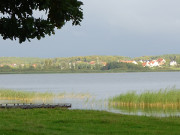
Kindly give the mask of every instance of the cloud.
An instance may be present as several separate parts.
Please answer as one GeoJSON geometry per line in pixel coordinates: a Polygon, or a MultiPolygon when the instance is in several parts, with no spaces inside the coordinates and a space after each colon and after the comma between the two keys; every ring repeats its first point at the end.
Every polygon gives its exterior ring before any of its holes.
{"type": "Polygon", "coordinates": [[[176,0],[171,1],[167,0],[110,0],[92,0],[88,1],[84,0],[85,6],[85,10],[86,14],[84,14],[88,16],[92,19],[89,21],[97,20],[96,23],[99,24],[98,20],[99,21],[104,21],[104,23],[108,24],[109,28],[121,28],[129,30],[136,32],[149,33],[155,33],[153,32],[160,33],[168,32],[173,33],[179,33],[180,29],[180,11],[179,4],[180,6],[180,1],[176,0]]]}

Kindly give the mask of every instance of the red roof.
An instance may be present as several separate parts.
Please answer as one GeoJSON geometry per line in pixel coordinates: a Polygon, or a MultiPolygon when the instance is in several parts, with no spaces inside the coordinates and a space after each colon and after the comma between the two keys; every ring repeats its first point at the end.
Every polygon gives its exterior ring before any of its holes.
{"type": "Polygon", "coordinates": [[[154,64],[156,62],[154,61],[150,61],[150,64],[154,64]]]}
{"type": "Polygon", "coordinates": [[[37,64],[35,64],[31,65],[35,68],[36,68],[37,64]]]}
{"type": "Polygon", "coordinates": [[[97,62],[94,61],[92,61],[88,64],[95,64],[97,62]]]}
{"type": "Polygon", "coordinates": [[[159,62],[160,62],[164,60],[165,59],[160,58],[156,60],[159,62]]]}
{"type": "Polygon", "coordinates": [[[102,62],[102,65],[105,66],[107,65],[107,62],[102,62]]]}
{"type": "Polygon", "coordinates": [[[143,65],[141,66],[146,66],[146,62],[145,62],[141,64],[143,65]]]}
{"type": "Polygon", "coordinates": [[[133,61],[128,61],[120,60],[120,62],[125,63],[133,63],[133,61]]]}

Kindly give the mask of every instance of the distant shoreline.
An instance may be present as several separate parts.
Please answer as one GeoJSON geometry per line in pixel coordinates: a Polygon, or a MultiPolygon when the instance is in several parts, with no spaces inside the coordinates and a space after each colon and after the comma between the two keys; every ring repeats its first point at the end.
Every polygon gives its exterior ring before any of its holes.
{"type": "Polygon", "coordinates": [[[0,57],[0,74],[33,74],[60,73],[116,73],[137,72],[179,72],[180,70],[180,54],[170,54],[172,55],[152,56],[146,56],[133,58],[121,56],[100,56],[96,55],[92,56],[79,56],[75,57],[55,58],[34,58],[12,57],[0,57]]]}
{"type": "Polygon", "coordinates": [[[71,74],[86,73],[84,74],[89,73],[87,74],[96,73],[141,73],[141,72],[143,73],[148,72],[146,73],[151,72],[180,72],[180,70],[152,70],[148,71],[75,71],[77,72],[69,71],[58,72],[52,71],[32,71],[16,72],[0,72],[0,74],[71,74]]]}

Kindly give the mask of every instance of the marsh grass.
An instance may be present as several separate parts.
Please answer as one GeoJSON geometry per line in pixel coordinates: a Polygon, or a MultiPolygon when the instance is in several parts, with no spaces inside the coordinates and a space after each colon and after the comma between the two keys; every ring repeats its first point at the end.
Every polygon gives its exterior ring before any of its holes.
{"type": "Polygon", "coordinates": [[[45,102],[45,101],[52,100],[54,96],[54,94],[46,92],[42,93],[41,92],[37,92],[21,91],[16,90],[4,89],[0,89],[0,100],[13,100],[30,102],[37,101],[41,100],[45,102]]]}
{"type": "Polygon", "coordinates": [[[38,92],[22,91],[16,90],[4,89],[0,89],[0,102],[2,101],[15,102],[15,101],[19,102],[23,102],[30,103],[28,102],[35,103],[54,103],[54,100],[58,101],[62,99],[81,99],[79,100],[87,99],[91,98],[91,95],[87,93],[58,93],[42,92],[38,92]]]}
{"type": "Polygon", "coordinates": [[[127,94],[122,94],[118,96],[114,97],[110,99],[109,100],[109,105],[112,106],[121,107],[125,107],[142,108],[140,109],[149,108],[154,108],[171,109],[180,109],[180,89],[171,88],[167,88],[165,89],[161,89],[157,91],[146,91],[140,94],[139,94],[136,92],[135,91],[126,93],[127,94]]]}
{"type": "Polygon", "coordinates": [[[58,94],[57,98],[61,98],[61,99],[65,98],[76,99],[86,99],[93,98],[91,97],[93,96],[88,93],[62,93],[58,94]]]}

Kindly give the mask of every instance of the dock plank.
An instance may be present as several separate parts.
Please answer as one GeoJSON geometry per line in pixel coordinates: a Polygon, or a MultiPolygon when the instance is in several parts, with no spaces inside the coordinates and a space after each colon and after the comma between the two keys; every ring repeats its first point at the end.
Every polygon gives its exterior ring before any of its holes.
{"type": "Polygon", "coordinates": [[[17,108],[26,109],[41,108],[71,108],[71,104],[70,103],[66,103],[54,104],[31,104],[33,103],[28,104],[22,103],[24,104],[17,103],[15,104],[0,104],[0,108],[9,109],[17,108]]]}

